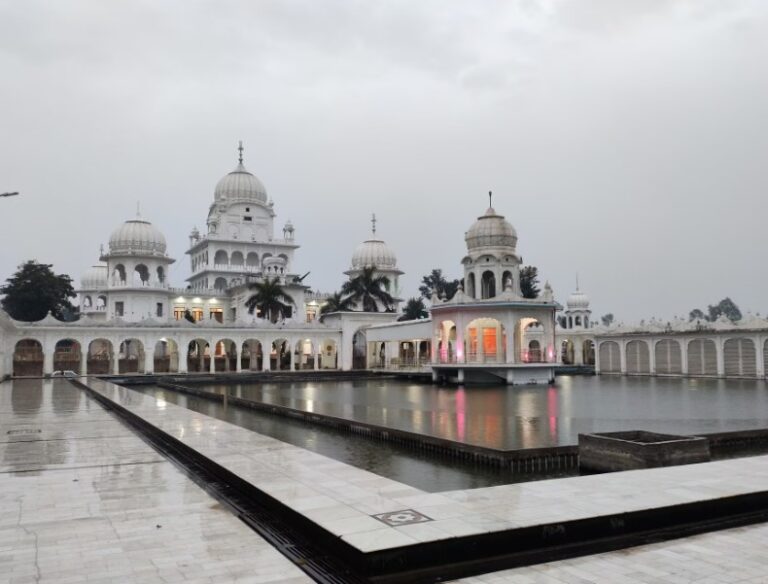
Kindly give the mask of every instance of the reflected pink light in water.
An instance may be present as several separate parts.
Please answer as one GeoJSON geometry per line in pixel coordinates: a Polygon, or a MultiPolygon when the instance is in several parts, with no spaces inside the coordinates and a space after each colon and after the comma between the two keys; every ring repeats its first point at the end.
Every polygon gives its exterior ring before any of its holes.
{"type": "Polygon", "coordinates": [[[547,407],[550,438],[554,440],[557,436],[558,397],[556,388],[550,386],[547,393],[547,407]]]}
{"type": "Polygon", "coordinates": [[[456,410],[457,432],[459,441],[464,441],[465,437],[466,404],[466,396],[464,388],[460,387],[457,391],[456,396],[456,410]]]}

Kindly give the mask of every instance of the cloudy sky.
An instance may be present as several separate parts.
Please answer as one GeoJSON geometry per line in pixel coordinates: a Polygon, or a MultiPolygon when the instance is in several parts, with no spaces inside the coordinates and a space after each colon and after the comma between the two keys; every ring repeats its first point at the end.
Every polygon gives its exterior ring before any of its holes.
{"type": "Polygon", "coordinates": [[[112,229],[135,214],[136,207],[165,233],[175,264],[171,276],[178,286],[189,273],[185,251],[192,226],[203,227],[216,181],[235,166],[237,140],[246,143],[246,166],[262,179],[275,202],[278,228],[290,218],[300,245],[296,268],[316,290],[337,290],[355,246],[370,234],[370,213],[379,216],[379,235],[395,249],[404,272],[403,294],[416,295],[419,278],[435,266],[459,277],[466,229],[487,206],[487,190],[494,190],[494,206],[515,225],[524,262],[536,265],[562,301],[575,286],[576,272],[597,316],[611,311],[626,322],[657,316],[667,318],[730,296],[745,310],[767,313],[768,101],[768,3],[763,0],[543,0],[454,2],[443,0],[116,1],[0,1],[0,191],[22,191],[22,197],[0,199],[0,280],[9,276],[20,262],[33,257],[75,277],[95,262],[112,229]]]}

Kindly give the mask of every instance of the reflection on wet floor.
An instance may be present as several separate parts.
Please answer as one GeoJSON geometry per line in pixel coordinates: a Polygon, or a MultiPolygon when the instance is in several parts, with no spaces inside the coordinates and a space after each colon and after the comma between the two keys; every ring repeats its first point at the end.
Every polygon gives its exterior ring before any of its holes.
{"type": "Polygon", "coordinates": [[[251,581],[297,583],[312,582],[303,573],[160,454],[80,389],[65,380],[26,379],[0,383],[0,582],[114,582],[251,581]]]}
{"type": "Polygon", "coordinates": [[[327,427],[315,425],[232,406],[227,407],[211,401],[187,396],[170,390],[152,386],[133,387],[162,401],[173,403],[329,457],[345,463],[412,486],[428,492],[475,488],[563,476],[572,476],[576,471],[562,471],[545,475],[516,474],[511,471],[469,463],[445,456],[437,456],[400,446],[341,432],[327,427]]]}

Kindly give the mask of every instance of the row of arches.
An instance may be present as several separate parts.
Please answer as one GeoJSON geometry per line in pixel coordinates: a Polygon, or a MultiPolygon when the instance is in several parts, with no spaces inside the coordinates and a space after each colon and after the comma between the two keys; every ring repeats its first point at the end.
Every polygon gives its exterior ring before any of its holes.
{"type": "MultiPolygon", "coordinates": [[[[561,362],[566,365],[572,365],[580,362],[576,359],[577,353],[577,349],[575,344],[571,339],[566,339],[561,342],[561,362]]],[[[581,359],[580,364],[587,365],[595,365],[595,346],[593,340],[585,339],[581,346],[581,359]]]]}
{"type": "MultiPolygon", "coordinates": [[[[722,372],[718,365],[718,346],[713,339],[701,338],[689,340],[685,346],[675,339],[662,339],[653,344],[654,367],[651,362],[651,350],[646,340],[633,340],[626,343],[624,371],[621,362],[621,347],[617,341],[606,341],[599,344],[600,372],[612,373],[673,375],[710,376],[723,375],[727,377],[756,377],[758,373],[758,349],[753,339],[744,337],[725,339],[723,345],[722,372]],[[683,358],[683,345],[686,350],[683,358]]],[[[768,362],[768,339],[763,343],[763,363],[768,362]]]]}
{"type": "Polygon", "coordinates": [[[118,286],[124,286],[129,284],[137,287],[144,286],[149,286],[155,283],[162,285],[166,280],[166,274],[164,266],[157,266],[155,270],[150,270],[144,263],[136,264],[131,274],[131,279],[128,281],[128,273],[124,264],[119,263],[114,266],[112,272],[112,284],[118,286]]]}
{"type": "MultiPolygon", "coordinates": [[[[214,266],[221,266],[246,267],[256,270],[267,260],[273,257],[272,253],[267,252],[260,256],[255,252],[248,252],[246,255],[239,251],[235,251],[230,254],[225,250],[217,250],[214,255],[214,266]]],[[[286,263],[289,260],[287,254],[279,254],[276,257],[282,258],[286,263]]]]}
{"type": "MultiPolygon", "coordinates": [[[[286,339],[278,339],[263,344],[260,340],[250,339],[239,345],[230,339],[221,339],[212,344],[204,339],[196,339],[189,342],[184,353],[180,352],[178,344],[172,339],[160,339],[153,346],[150,360],[141,340],[133,338],[125,339],[118,344],[116,353],[112,342],[108,339],[98,338],[89,342],[85,352],[79,341],[72,339],[61,339],[55,344],[52,359],[53,371],[73,371],[79,374],[97,375],[101,374],[206,372],[321,369],[338,369],[338,346],[332,338],[318,342],[307,339],[292,343],[286,339]]],[[[13,375],[18,377],[27,376],[43,376],[45,367],[45,356],[42,344],[37,339],[23,339],[15,344],[13,359],[13,375]]]]}
{"type": "Polygon", "coordinates": [[[501,278],[501,282],[497,284],[496,279],[496,274],[490,270],[485,270],[481,274],[478,279],[474,272],[470,272],[466,279],[467,293],[471,298],[487,299],[496,297],[505,287],[510,286],[514,287],[513,273],[509,270],[504,271],[501,278]]]}
{"type": "Polygon", "coordinates": [[[520,319],[514,328],[512,339],[508,339],[508,333],[505,326],[497,319],[486,317],[471,320],[464,330],[462,339],[458,341],[456,323],[450,320],[440,322],[437,329],[436,348],[436,360],[440,363],[506,363],[510,362],[531,363],[550,363],[555,361],[555,351],[548,343],[543,326],[537,319],[526,317],[520,319]]]}

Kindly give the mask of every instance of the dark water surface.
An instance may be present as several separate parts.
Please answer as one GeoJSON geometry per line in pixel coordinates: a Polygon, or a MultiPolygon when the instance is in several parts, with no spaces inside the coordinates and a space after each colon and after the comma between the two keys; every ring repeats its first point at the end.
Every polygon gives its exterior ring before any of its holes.
{"type": "Polygon", "coordinates": [[[490,386],[468,387],[443,386],[386,379],[257,384],[253,383],[195,385],[199,388],[262,402],[386,426],[497,449],[514,449],[576,444],[580,433],[637,429],[680,434],[691,434],[768,427],[768,384],[764,381],[601,376],[562,376],[551,386],[490,386]]]}
{"type": "MultiPolygon", "coordinates": [[[[230,395],[422,433],[494,448],[509,449],[577,444],[577,433],[637,429],[686,434],[768,427],[768,385],[762,381],[706,380],[575,376],[558,378],[555,386],[495,387],[444,387],[386,379],[283,383],[195,385],[202,389],[218,392],[229,391],[230,395]]],[[[232,423],[430,492],[481,487],[551,477],[523,475],[437,456],[299,421],[212,402],[153,386],[140,388],[147,394],[232,423]]]]}

